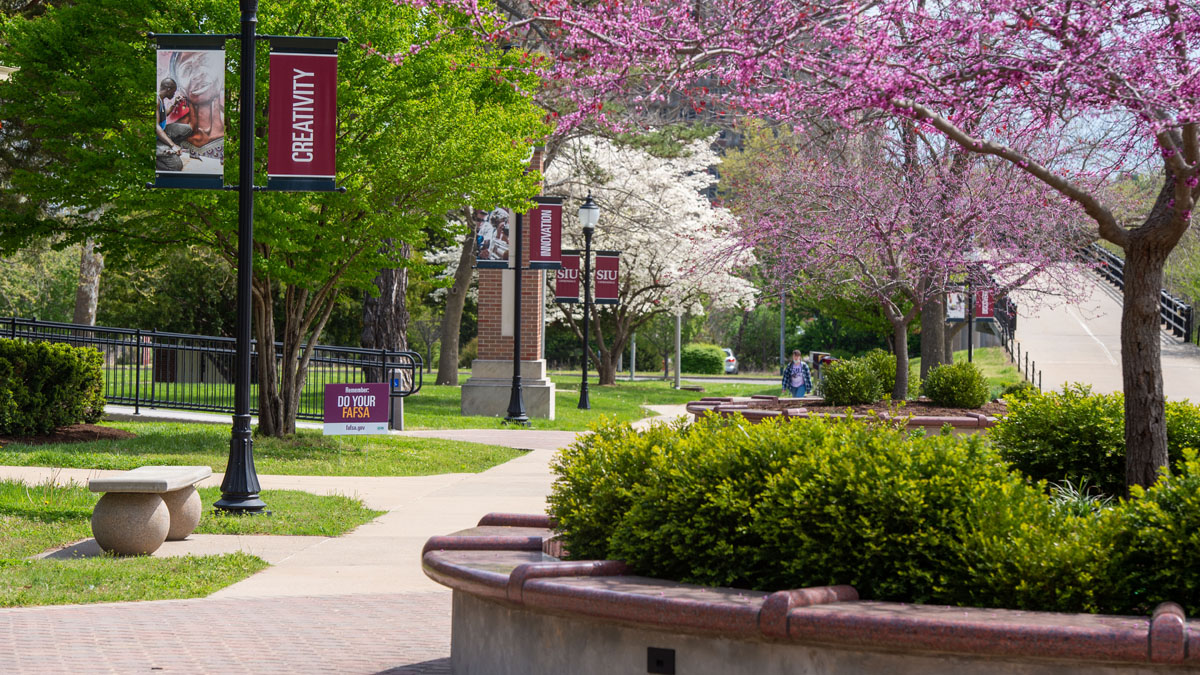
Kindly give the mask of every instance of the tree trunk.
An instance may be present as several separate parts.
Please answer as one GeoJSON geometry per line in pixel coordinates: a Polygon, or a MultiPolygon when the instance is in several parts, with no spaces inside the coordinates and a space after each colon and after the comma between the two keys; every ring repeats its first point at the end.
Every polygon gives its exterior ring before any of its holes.
{"type": "MultiPolygon", "coordinates": [[[[408,351],[407,332],[409,317],[406,302],[406,295],[408,287],[408,268],[381,269],[375,280],[376,287],[380,292],[379,297],[365,296],[363,302],[363,327],[360,344],[365,348],[393,351],[408,351]]],[[[383,382],[387,376],[378,368],[366,368],[367,382],[383,382]]],[[[411,254],[411,246],[407,243],[402,243],[399,248],[399,255],[406,260],[411,254]]],[[[388,240],[384,246],[395,246],[394,241],[388,240]]]]}
{"type": "Polygon", "coordinates": [[[81,247],[81,252],[79,272],[72,323],[86,325],[95,325],[99,290],[100,279],[104,264],[103,256],[95,251],[95,241],[89,237],[81,247]]]}
{"type": "Polygon", "coordinates": [[[936,298],[928,299],[921,309],[921,362],[920,375],[922,379],[926,378],[930,370],[937,365],[946,363],[945,348],[946,335],[945,326],[945,309],[940,293],[936,298]]]}
{"type": "Polygon", "coordinates": [[[460,326],[467,293],[472,277],[472,267],[474,263],[474,240],[469,231],[465,236],[453,284],[447,294],[445,311],[442,318],[440,333],[441,347],[438,370],[435,383],[439,385],[458,385],[459,342],[460,326]]]}
{"type": "Polygon", "coordinates": [[[907,343],[908,323],[902,319],[898,321],[892,321],[893,327],[893,353],[896,358],[896,373],[895,384],[891,394],[893,402],[906,400],[908,388],[909,364],[907,343]]]}
{"type": "Polygon", "coordinates": [[[956,322],[952,327],[946,327],[944,331],[945,341],[944,363],[951,366],[954,362],[953,353],[954,355],[953,342],[957,336],[966,326],[966,322],[956,322]]]}
{"type": "Polygon", "coordinates": [[[263,435],[278,437],[282,436],[284,427],[283,402],[279,394],[279,381],[276,363],[275,340],[275,328],[273,318],[273,291],[269,281],[261,281],[256,278],[253,285],[253,309],[254,332],[256,339],[259,402],[258,409],[258,432],[263,435]]]}
{"type": "Polygon", "coordinates": [[[1165,262],[1171,247],[1163,247],[1151,238],[1133,236],[1125,251],[1124,298],[1121,322],[1121,348],[1125,414],[1126,470],[1127,486],[1140,485],[1148,488],[1158,480],[1159,470],[1168,465],[1168,458],[1161,359],[1159,302],[1165,262]]]}

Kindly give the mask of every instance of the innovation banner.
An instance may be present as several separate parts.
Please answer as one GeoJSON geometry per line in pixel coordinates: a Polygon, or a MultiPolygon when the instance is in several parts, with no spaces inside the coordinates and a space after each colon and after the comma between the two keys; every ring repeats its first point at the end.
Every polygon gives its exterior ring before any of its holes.
{"type": "Polygon", "coordinates": [[[619,304],[619,285],[618,281],[619,265],[619,251],[596,251],[596,268],[594,273],[595,293],[594,304],[619,304]]]}
{"type": "Polygon", "coordinates": [[[530,269],[558,269],[561,264],[562,197],[536,197],[539,206],[529,212],[528,217],[531,244],[529,265],[530,269]]]}
{"type": "Polygon", "coordinates": [[[560,259],[562,263],[555,276],[555,303],[579,303],[580,257],[580,250],[562,250],[560,259]]]}
{"type": "Polygon", "coordinates": [[[224,189],[225,94],[225,63],[224,40],[221,36],[199,35],[160,35],[155,38],[158,44],[156,53],[155,188],[224,189]]]}
{"type": "Polygon", "coordinates": [[[337,100],[337,63],[336,42],[328,39],[275,37],[271,40],[268,130],[268,190],[335,191],[335,155],[337,100]]]}

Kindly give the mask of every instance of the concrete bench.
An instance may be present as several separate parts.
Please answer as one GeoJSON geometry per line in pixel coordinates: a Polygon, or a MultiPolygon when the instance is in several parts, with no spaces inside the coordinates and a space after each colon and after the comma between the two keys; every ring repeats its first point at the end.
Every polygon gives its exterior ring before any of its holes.
{"type": "Polygon", "coordinates": [[[92,533],[101,549],[121,555],[151,554],[167,540],[182,540],[191,534],[199,522],[202,506],[195,485],[212,475],[211,468],[206,466],[145,466],[106,477],[89,479],[89,491],[105,493],[95,506],[91,520],[92,533]]]}

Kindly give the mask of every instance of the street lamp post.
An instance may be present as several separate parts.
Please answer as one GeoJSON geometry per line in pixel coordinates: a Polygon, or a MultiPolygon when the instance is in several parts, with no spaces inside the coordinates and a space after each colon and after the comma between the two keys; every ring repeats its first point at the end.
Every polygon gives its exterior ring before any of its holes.
{"type": "Polygon", "coordinates": [[[589,322],[591,299],[591,277],[590,254],[592,236],[599,219],[599,208],[593,200],[590,191],[578,214],[585,238],[584,267],[584,280],[583,349],[583,368],[582,379],[578,409],[590,409],[588,390],[589,328],[589,322]]]}
{"type": "Polygon", "coordinates": [[[510,400],[505,423],[514,423],[523,426],[531,426],[524,405],[522,387],[522,378],[520,373],[521,325],[522,265],[522,214],[518,213],[515,216],[515,233],[509,236],[513,244],[514,263],[513,267],[515,284],[513,306],[513,370],[510,400]]]}
{"type": "Polygon", "coordinates": [[[228,462],[221,486],[222,498],[213,504],[218,510],[240,514],[265,514],[266,505],[259,497],[260,485],[254,468],[250,410],[251,360],[253,221],[254,175],[255,57],[258,0],[241,0],[241,71],[239,199],[236,341],[236,371],[234,411],[228,462]]]}

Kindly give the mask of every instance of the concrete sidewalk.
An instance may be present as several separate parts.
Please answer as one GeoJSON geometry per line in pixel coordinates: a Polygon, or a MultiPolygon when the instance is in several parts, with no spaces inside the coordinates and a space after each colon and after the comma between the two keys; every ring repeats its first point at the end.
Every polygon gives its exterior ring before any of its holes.
{"type": "MultiPolygon", "coordinates": [[[[347,494],[388,513],[342,537],[230,537],[234,549],[257,551],[272,561],[270,568],[201,600],[0,609],[0,663],[4,672],[55,673],[161,671],[187,673],[219,672],[292,673],[449,673],[450,592],[426,578],[420,568],[420,550],[427,538],[474,526],[488,511],[543,513],[552,478],[548,465],[556,449],[574,440],[575,432],[519,430],[455,430],[406,433],[530,449],[527,454],[480,473],[413,477],[259,476],[263,489],[299,489],[321,494],[347,494]]],[[[0,476],[36,483],[48,480],[86,482],[87,478],[111,472],[0,466],[0,476]]],[[[176,543],[168,554],[210,553],[228,549],[211,534],[176,543]]],[[[219,474],[204,483],[219,485],[219,474]]]]}
{"type": "MultiPolygon", "coordinates": [[[[449,673],[450,629],[450,592],[427,578],[421,570],[420,552],[427,538],[471,527],[488,512],[543,513],[553,480],[549,465],[554,453],[574,441],[578,432],[519,429],[393,431],[400,435],[502,445],[527,450],[526,454],[480,473],[406,477],[341,477],[258,475],[262,489],[290,489],[351,496],[386,514],[339,538],[195,535],[182,542],[167,542],[155,555],[166,556],[247,551],[268,560],[272,566],[205,599],[0,609],[0,671],[21,673],[234,672],[273,673],[449,673]]],[[[86,484],[89,478],[115,473],[111,471],[33,467],[0,467],[0,477],[35,484],[49,482],[86,484]]],[[[231,424],[229,415],[144,409],[136,416],[132,408],[110,406],[107,411],[113,418],[231,424]]],[[[639,420],[634,427],[667,422],[687,414],[683,405],[648,407],[661,416],[639,420]]],[[[60,559],[97,552],[93,539],[48,556],[60,559]]],[[[217,473],[200,485],[219,486],[223,476],[217,473]]]]}

